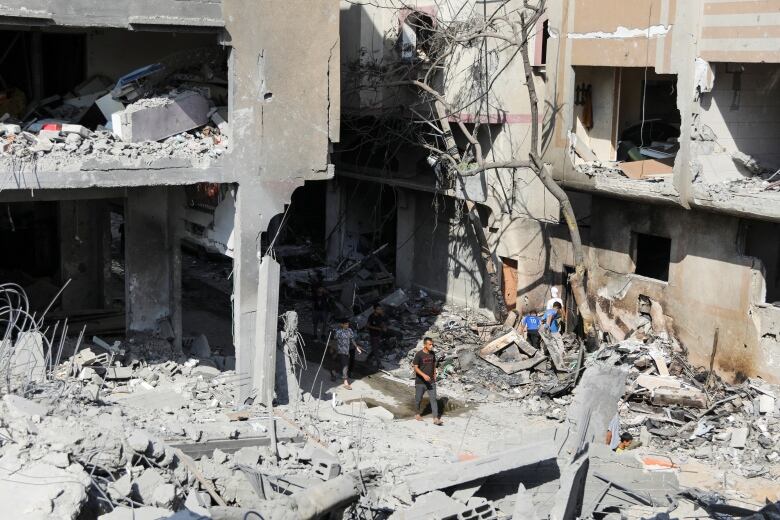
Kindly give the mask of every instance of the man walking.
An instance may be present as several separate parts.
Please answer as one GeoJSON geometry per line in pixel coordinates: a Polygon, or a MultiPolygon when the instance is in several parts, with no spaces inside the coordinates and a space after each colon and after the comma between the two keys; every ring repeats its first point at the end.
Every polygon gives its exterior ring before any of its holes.
{"type": "Polygon", "coordinates": [[[435,353],[433,349],[433,340],[429,337],[423,338],[423,348],[415,354],[413,361],[413,366],[415,374],[415,401],[417,413],[414,418],[421,422],[420,408],[423,395],[427,390],[433,417],[433,424],[438,425],[444,424],[439,417],[436,389],[436,360],[435,353]]]}
{"type": "Polygon", "coordinates": [[[544,318],[544,327],[551,333],[561,333],[562,309],[562,304],[555,302],[552,309],[545,311],[544,318]]]}
{"type": "Polygon", "coordinates": [[[341,368],[344,388],[351,390],[352,388],[349,382],[350,371],[354,363],[356,350],[359,354],[363,352],[359,345],[355,342],[355,333],[350,327],[349,318],[343,318],[339,320],[339,327],[335,333],[337,352],[339,364],[341,368]]]}

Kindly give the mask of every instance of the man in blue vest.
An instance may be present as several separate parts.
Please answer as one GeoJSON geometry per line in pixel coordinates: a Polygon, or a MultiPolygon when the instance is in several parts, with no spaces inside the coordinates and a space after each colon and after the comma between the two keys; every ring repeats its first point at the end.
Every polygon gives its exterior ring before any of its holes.
{"type": "Polygon", "coordinates": [[[526,336],[527,341],[535,348],[539,349],[540,339],[539,330],[542,324],[542,320],[537,314],[537,310],[533,309],[521,319],[522,331],[526,336]]]}

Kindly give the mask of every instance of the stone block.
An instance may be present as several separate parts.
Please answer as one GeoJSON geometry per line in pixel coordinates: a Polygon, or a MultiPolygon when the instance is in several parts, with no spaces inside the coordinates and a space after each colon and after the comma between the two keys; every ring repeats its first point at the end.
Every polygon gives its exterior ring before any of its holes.
{"type": "Polygon", "coordinates": [[[369,407],[366,411],[366,415],[370,417],[376,418],[386,422],[390,422],[393,421],[394,417],[393,413],[383,407],[379,406],[375,406],[373,407],[369,407]]]}
{"type": "Polygon", "coordinates": [[[36,416],[43,417],[47,415],[48,411],[47,407],[35,402],[19,396],[11,394],[7,394],[2,398],[8,410],[8,415],[13,418],[24,418],[36,416]]]}
{"type": "Polygon", "coordinates": [[[173,98],[159,98],[143,100],[111,116],[113,132],[124,142],[158,141],[202,126],[208,122],[209,101],[203,96],[195,92],[185,92],[173,98]]]}
{"type": "Polygon", "coordinates": [[[731,433],[730,447],[740,449],[744,449],[746,445],[747,437],[749,432],[747,427],[742,427],[738,428],[732,428],[731,433]]]}

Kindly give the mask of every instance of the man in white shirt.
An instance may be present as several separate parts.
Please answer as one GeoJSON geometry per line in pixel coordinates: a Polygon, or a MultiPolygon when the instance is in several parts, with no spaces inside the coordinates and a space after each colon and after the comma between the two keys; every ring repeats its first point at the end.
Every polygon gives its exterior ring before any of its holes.
{"type": "Polygon", "coordinates": [[[559,302],[563,308],[563,301],[559,296],[559,292],[557,287],[551,287],[551,293],[552,297],[547,301],[546,305],[546,309],[549,310],[553,308],[554,303],[559,302]]]}

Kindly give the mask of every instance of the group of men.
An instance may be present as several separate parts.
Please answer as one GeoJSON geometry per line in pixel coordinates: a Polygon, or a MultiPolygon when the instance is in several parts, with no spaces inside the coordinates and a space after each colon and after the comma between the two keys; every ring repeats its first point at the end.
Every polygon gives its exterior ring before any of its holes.
{"type": "Polygon", "coordinates": [[[524,315],[521,320],[522,331],[526,336],[527,341],[536,348],[539,348],[541,338],[540,333],[541,330],[547,330],[551,333],[559,333],[563,331],[564,317],[562,309],[564,302],[558,297],[558,288],[554,287],[551,290],[552,297],[547,302],[546,307],[543,313],[539,313],[536,309],[531,309],[528,314],[524,315]]]}
{"type": "MultiPolygon", "coordinates": [[[[416,420],[421,420],[421,406],[424,395],[428,394],[434,425],[443,425],[439,414],[436,387],[437,363],[433,339],[425,336],[421,349],[415,354],[412,364],[415,380],[415,390],[416,420]]],[[[550,298],[543,313],[532,310],[521,319],[522,330],[531,344],[538,348],[540,343],[540,331],[545,329],[552,333],[561,333],[563,325],[562,301],[559,297],[557,288],[552,288],[550,298]]],[[[351,391],[350,376],[354,365],[356,354],[363,354],[363,348],[357,341],[357,336],[350,326],[349,318],[340,318],[334,334],[336,358],[344,388],[351,391]]],[[[331,301],[329,294],[323,286],[319,285],[314,290],[312,296],[312,319],[314,336],[324,341],[328,325],[331,301]]],[[[366,323],[370,339],[371,351],[375,352],[381,348],[382,338],[387,334],[387,325],[383,307],[378,303],[373,305],[373,310],[366,323]]],[[[334,381],[337,377],[335,371],[331,369],[331,376],[334,381]]]]}
{"type": "MultiPolygon", "coordinates": [[[[415,377],[415,386],[416,420],[422,420],[421,413],[422,399],[427,391],[435,426],[444,424],[439,415],[436,388],[437,362],[433,339],[427,336],[423,341],[422,349],[416,353],[412,363],[415,377]]],[[[357,340],[357,335],[350,325],[349,318],[338,318],[338,327],[333,333],[335,340],[335,354],[344,388],[351,391],[350,377],[354,366],[356,355],[365,352],[357,340]]],[[[329,294],[323,286],[319,285],[314,290],[312,296],[312,320],[314,336],[324,342],[328,324],[331,303],[329,294]]],[[[387,334],[387,324],[383,307],[376,302],[366,324],[372,353],[380,349],[383,337],[387,334]]],[[[335,371],[331,370],[332,381],[338,377],[335,371]]]]}

